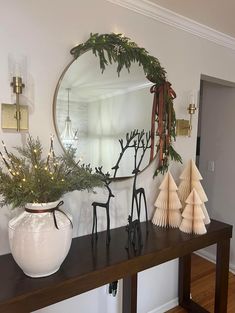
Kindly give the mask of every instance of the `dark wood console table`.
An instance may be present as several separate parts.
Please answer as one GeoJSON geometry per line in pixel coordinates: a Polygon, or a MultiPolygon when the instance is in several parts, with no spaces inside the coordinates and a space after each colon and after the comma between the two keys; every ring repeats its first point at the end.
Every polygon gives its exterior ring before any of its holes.
{"type": "Polygon", "coordinates": [[[145,223],[141,223],[144,241],[143,249],[139,255],[129,254],[125,249],[127,234],[124,227],[112,230],[110,248],[105,246],[105,232],[99,233],[98,244],[92,247],[90,235],[73,239],[72,246],[70,251],[60,270],[55,274],[45,278],[34,279],[26,277],[15,263],[11,254],[0,256],[0,313],[13,313],[30,312],[77,295],[116,280],[123,278],[123,313],[135,313],[137,304],[137,274],[141,271],[179,257],[179,304],[190,312],[208,312],[190,299],[190,278],[191,260],[190,253],[213,244],[217,244],[216,281],[215,300],[215,313],[223,313],[227,312],[227,298],[230,239],[232,235],[232,226],[213,220],[208,227],[208,233],[200,236],[184,234],[177,229],[164,229],[156,227],[149,223],[149,233],[146,237],[145,228],[145,223]]]}

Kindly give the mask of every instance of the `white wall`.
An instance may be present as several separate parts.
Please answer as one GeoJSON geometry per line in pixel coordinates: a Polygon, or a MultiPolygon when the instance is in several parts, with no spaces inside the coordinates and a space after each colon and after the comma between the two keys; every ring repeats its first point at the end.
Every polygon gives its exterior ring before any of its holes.
{"type": "MultiPolygon", "coordinates": [[[[201,143],[199,167],[203,177],[202,183],[209,199],[206,205],[210,216],[215,219],[229,223],[235,223],[234,189],[234,181],[235,173],[234,158],[235,152],[234,139],[235,127],[234,123],[235,109],[235,88],[222,86],[217,84],[204,81],[203,86],[201,109],[201,143]],[[210,171],[210,165],[212,161],[214,164],[214,171],[210,171]]],[[[235,269],[235,247],[234,228],[233,231],[233,237],[231,241],[231,254],[230,261],[233,272],[235,269]]],[[[208,247],[205,251],[215,257],[215,247],[208,247]]]]}
{"type": "MultiPolygon", "coordinates": [[[[13,52],[26,55],[28,59],[30,77],[27,101],[30,106],[30,133],[34,136],[39,135],[44,145],[49,145],[49,134],[54,132],[52,113],[52,103],[54,90],[59,76],[65,66],[71,59],[69,51],[75,44],[85,41],[88,37],[90,32],[122,32],[158,58],[167,71],[169,80],[172,84],[178,96],[175,102],[175,107],[179,118],[187,118],[186,108],[188,97],[191,90],[199,90],[200,77],[201,73],[231,81],[235,81],[235,52],[187,33],[112,4],[104,0],[49,0],[34,1],[26,0],[0,0],[0,41],[1,45],[0,54],[0,102],[10,101],[10,93],[7,62],[8,54],[13,52]]],[[[139,313],[146,313],[177,297],[177,261],[154,269],[156,277],[155,281],[150,281],[147,273],[141,274],[140,283],[144,284],[145,278],[146,289],[139,286],[141,293],[138,301],[139,313]],[[169,289],[169,281],[175,288],[169,289]]],[[[112,300],[105,295],[105,286],[99,289],[67,301],[61,304],[40,310],[40,312],[74,312],[99,313],[107,312],[111,313],[120,312],[120,298],[112,300]]],[[[74,235],[80,235],[90,232],[91,226],[91,207],[92,195],[76,192],[65,197],[66,205],[73,213],[76,226],[74,230],[74,235]]],[[[112,227],[125,224],[129,209],[131,184],[128,180],[114,185],[113,189],[116,195],[112,211],[112,227]]],[[[140,181],[146,189],[150,215],[153,210],[153,202],[156,197],[158,179],[152,180],[153,167],[149,167],[142,175],[140,181]]],[[[192,138],[178,138],[176,145],[184,160],[195,156],[196,130],[196,117],[194,121],[192,138]]],[[[7,237],[7,222],[11,215],[6,208],[2,208],[0,219],[0,253],[7,253],[9,249],[7,237]]],[[[18,134],[6,134],[1,132],[1,136],[10,147],[23,143],[26,136],[18,134]]],[[[172,165],[172,171],[176,178],[182,166],[172,165]]]]}

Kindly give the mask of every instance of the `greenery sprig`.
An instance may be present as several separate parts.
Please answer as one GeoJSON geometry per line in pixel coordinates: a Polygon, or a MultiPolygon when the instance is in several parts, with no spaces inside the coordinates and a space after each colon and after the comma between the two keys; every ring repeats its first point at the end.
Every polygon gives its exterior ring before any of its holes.
{"type": "Polygon", "coordinates": [[[94,34],[90,34],[90,38],[86,42],[75,47],[71,51],[71,53],[74,57],[76,59],[84,53],[90,50],[99,58],[100,62],[100,67],[103,72],[108,64],[117,63],[117,72],[119,75],[124,66],[129,72],[133,62],[137,62],[141,66],[142,66],[145,74],[151,82],[161,85],[165,81],[166,77],[166,72],[163,67],[161,67],[159,60],[155,57],[150,55],[144,48],[138,46],[137,44],[121,34],[114,34],[116,33],[98,35],[100,34],[96,33],[94,34]]]}
{"type": "Polygon", "coordinates": [[[3,150],[0,154],[3,164],[0,168],[0,193],[2,197],[1,205],[12,205],[13,208],[23,206],[27,203],[39,203],[52,202],[61,198],[65,193],[76,190],[90,190],[97,186],[102,186],[103,184],[98,174],[93,174],[89,165],[81,165],[75,161],[75,149],[68,149],[63,155],[57,157],[54,152],[53,143],[53,139],[51,136],[51,143],[49,152],[46,158],[43,157],[43,148],[38,138],[34,140],[30,135],[25,147],[16,147],[17,155],[8,151],[3,142],[3,150]]]}
{"type": "MultiPolygon", "coordinates": [[[[113,33],[109,34],[100,34],[96,33],[94,34],[90,34],[90,38],[85,42],[75,47],[71,51],[72,56],[76,59],[84,53],[91,50],[95,56],[99,58],[101,71],[103,72],[108,64],[117,63],[117,72],[119,76],[122,69],[125,68],[129,71],[133,62],[135,62],[141,66],[147,78],[158,88],[166,83],[166,71],[160,64],[159,60],[155,57],[150,55],[144,48],[138,46],[137,44],[121,34],[117,34],[113,33]]],[[[164,159],[162,159],[157,168],[155,174],[156,176],[159,172],[163,173],[167,171],[170,158],[178,162],[182,162],[180,155],[174,150],[172,143],[176,137],[176,119],[173,104],[173,98],[166,94],[164,94],[164,114],[163,118],[164,124],[164,133],[160,136],[156,133],[159,138],[157,145],[157,151],[159,148],[160,139],[164,141],[164,159]],[[167,131],[169,134],[168,139],[166,139],[167,135],[167,131]],[[169,141],[169,144],[165,143],[169,141]]],[[[156,112],[156,120],[158,123],[158,112],[156,112]]]]}

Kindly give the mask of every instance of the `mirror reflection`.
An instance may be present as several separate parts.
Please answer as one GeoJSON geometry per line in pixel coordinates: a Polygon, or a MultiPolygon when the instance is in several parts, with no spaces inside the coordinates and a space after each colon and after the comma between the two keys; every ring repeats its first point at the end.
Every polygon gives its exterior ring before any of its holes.
{"type": "MultiPolygon", "coordinates": [[[[133,62],[130,73],[124,68],[118,77],[115,64],[109,65],[102,74],[101,72],[98,59],[89,51],[74,61],[63,75],[55,98],[54,109],[56,127],[61,143],[67,149],[70,145],[76,149],[77,159],[81,159],[85,164],[90,163],[92,168],[103,166],[103,172],[109,171],[112,177],[115,171],[111,169],[116,164],[121,152],[121,148],[120,139],[126,140],[126,134],[136,130],[148,132],[151,128],[152,96],[150,89],[152,83],[148,81],[144,74],[142,67],[133,62]]],[[[125,150],[115,177],[122,177],[131,176],[134,168],[134,149],[129,149],[125,150]]],[[[144,168],[149,164],[150,154],[150,148],[145,154],[140,170],[144,168]]]]}

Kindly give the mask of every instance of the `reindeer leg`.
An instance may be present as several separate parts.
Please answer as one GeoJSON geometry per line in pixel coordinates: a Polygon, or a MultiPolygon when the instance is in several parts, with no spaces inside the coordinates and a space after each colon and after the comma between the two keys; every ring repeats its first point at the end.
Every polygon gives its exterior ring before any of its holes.
{"type": "Polygon", "coordinates": [[[137,247],[136,249],[138,243],[137,242],[138,237],[137,236],[137,231],[136,224],[134,225],[133,236],[133,247],[135,252],[137,251],[137,247]]]}
{"type": "Polygon", "coordinates": [[[129,250],[130,237],[130,233],[129,226],[126,226],[127,233],[128,235],[125,247],[126,250],[129,250]]]}
{"type": "Polygon", "coordinates": [[[140,222],[140,217],[141,207],[142,193],[140,191],[139,195],[138,208],[138,218],[140,222]]]}
{"type": "Polygon", "coordinates": [[[131,220],[133,220],[133,216],[134,206],[134,201],[135,199],[134,190],[132,194],[132,198],[131,211],[131,220]]]}
{"type": "Polygon", "coordinates": [[[135,194],[135,200],[137,212],[137,216],[139,221],[140,221],[140,208],[138,202],[138,194],[135,194]]]}
{"type": "Polygon", "coordinates": [[[107,223],[107,228],[106,241],[106,245],[109,245],[111,237],[110,236],[110,217],[109,210],[109,206],[106,207],[107,223]]]}
{"type": "Polygon", "coordinates": [[[142,240],[142,234],[140,224],[139,222],[138,229],[138,235],[139,245],[139,249],[141,249],[143,245],[142,240]]]}
{"type": "Polygon", "coordinates": [[[145,207],[146,221],[146,230],[148,233],[148,216],[147,207],[147,203],[145,194],[145,190],[143,188],[143,195],[145,207]]]}
{"type": "Polygon", "coordinates": [[[95,236],[97,240],[97,218],[96,211],[96,207],[97,206],[93,205],[93,219],[92,234],[92,245],[94,240],[94,236],[95,236]]]}
{"type": "Polygon", "coordinates": [[[95,235],[96,241],[98,238],[97,225],[97,207],[95,207],[95,235]]]}

